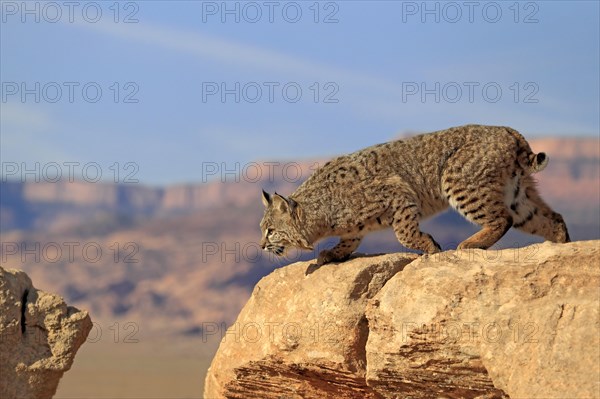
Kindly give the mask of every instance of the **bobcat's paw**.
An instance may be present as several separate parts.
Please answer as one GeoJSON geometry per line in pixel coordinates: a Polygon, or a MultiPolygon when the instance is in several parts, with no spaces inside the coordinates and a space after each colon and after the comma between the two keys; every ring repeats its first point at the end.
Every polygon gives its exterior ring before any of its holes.
{"type": "Polygon", "coordinates": [[[554,238],[552,241],[559,243],[566,243],[571,242],[567,227],[562,216],[555,213],[552,218],[554,223],[554,238]]]}
{"type": "Polygon", "coordinates": [[[325,264],[333,262],[335,259],[335,257],[332,250],[324,250],[319,253],[319,255],[317,259],[317,266],[321,266],[325,264]]]}
{"type": "Polygon", "coordinates": [[[341,262],[346,260],[351,256],[349,255],[345,256],[341,256],[338,254],[333,250],[324,250],[319,253],[319,255],[317,259],[317,266],[321,266],[328,263],[337,262],[341,262]]]}

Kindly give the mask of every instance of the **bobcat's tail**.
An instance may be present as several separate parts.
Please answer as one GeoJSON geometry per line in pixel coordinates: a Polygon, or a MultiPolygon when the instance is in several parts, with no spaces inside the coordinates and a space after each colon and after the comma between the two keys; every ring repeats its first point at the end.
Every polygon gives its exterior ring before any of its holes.
{"type": "Polygon", "coordinates": [[[543,152],[537,153],[533,153],[528,143],[522,135],[514,129],[506,128],[509,133],[514,137],[517,143],[517,161],[524,170],[530,174],[542,171],[548,165],[549,157],[543,152]]]}

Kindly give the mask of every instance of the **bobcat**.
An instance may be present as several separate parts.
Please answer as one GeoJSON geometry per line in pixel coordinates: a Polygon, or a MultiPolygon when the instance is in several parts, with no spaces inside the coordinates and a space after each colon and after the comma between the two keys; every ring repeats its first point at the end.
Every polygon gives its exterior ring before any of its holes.
{"type": "Polygon", "coordinates": [[[458,249],[475,248],[487,249],[501,238],[511,226],[555,242],[570,242],[569,234],[562,216],[551,209],[540,197],[531,174],[544,170],[549,159],[543,151],[535,155],[521,133],[507,127],[468,125],[372,146],[334,159],[322,166],[293,193],[287,198],[276,193],[270,195],[263,190],[262,199],[266,209],[260,225],[262,231],[261,248],[281,256],[290,247],[312,250],[315,242],[328,236],[340,236],[340,242],[331,249],[321,251],[317,261],[318,265],[346,260],[359,245],[363,237],[369,232],[392,227],[399,242],[406,247],[428,253],[439,252],[441,248],[431,235],[421,232],[418,222],[451,206],[471,222],[481,225],[482,229],[461,243],[458,249]]]}

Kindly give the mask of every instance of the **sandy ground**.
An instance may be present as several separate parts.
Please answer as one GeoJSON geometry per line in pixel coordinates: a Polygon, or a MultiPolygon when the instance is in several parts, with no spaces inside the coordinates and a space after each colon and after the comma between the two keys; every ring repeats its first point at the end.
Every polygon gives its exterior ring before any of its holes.
{"type": "Polygon", "coordinates": [[[177,337],[172,339],[145,339],[135,343],[114,342],[105,340],[100,342],[84,344],[77,354],[72,368],[65,374],[61,380],[55,399],[108,398],[112,399],[131,398],[202,398],[205,375],[218,345],[216,341],[203,342],[202,338],[177,337]]]}

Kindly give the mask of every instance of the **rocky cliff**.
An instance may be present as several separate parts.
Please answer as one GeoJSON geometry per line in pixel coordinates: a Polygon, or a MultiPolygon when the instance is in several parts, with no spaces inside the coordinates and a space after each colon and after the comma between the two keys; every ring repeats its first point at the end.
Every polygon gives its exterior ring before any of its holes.
{"type": "Polygon", "coordinates": [[[538,244],[524,248],[495,251],[448,251],[432,256],[397,254],[355,258],[345,263],[317,267],[311,262],[296,263],[276,270],[259,282],[237,320],[226,332],[206,378],[205,398],[518,398],[600,398],[600,240],[565,244],[538,244]]]}
{"type": "Polygon", "coordinates": [[[92,327],[91,319],[87,313],[66,305],[61,297],[35,289],[29,277],[23,272],[15,270],[6,270],[0,267],[0,398],[8,399],[34,398],[38,399],[51,398],[56,391],[60,378],[71,367],[76,352],[85,341],[92,327]]]}

